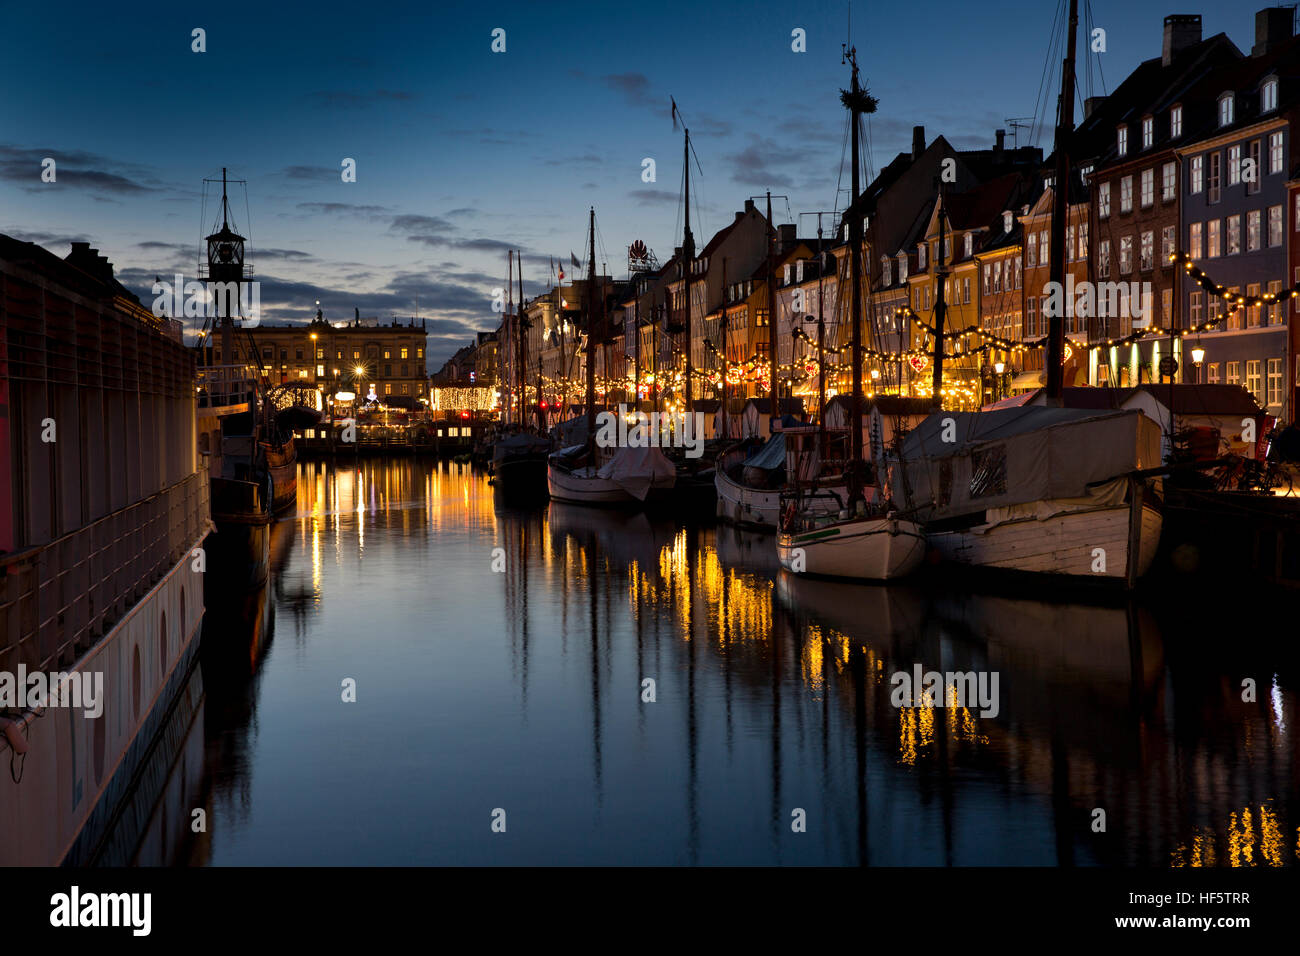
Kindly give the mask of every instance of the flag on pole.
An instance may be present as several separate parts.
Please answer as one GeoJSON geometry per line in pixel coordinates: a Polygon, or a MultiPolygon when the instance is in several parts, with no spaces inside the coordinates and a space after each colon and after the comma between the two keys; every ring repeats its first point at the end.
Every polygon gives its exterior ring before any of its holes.
{"type": "Polygon", "coordinates": [[[575,270],[581,269],[581,263],[577,260],[575,255],[571,252],[571,264],[575,270]]]}
{"type": "Polygon", "coordinates": [[[670,96],[671,110],[671,114],[673,123],[673,127],[675,131],[678,129],[678,118],[679,112],[674,98],[670,96]]]}

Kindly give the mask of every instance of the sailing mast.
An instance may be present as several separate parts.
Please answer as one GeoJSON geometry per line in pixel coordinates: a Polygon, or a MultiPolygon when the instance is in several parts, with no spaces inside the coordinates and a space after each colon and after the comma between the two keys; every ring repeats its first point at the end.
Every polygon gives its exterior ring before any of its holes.
{"type": "Polygon", "coordinates": [[[935,355],[933,365],[931,406],[933,411],[942,411],[942,377],[944,353],[944,332],[947,309],[945,293],[947,273],[944,254],[945,235],[944,188],[940,181],[938,199],[938,222],[939,228],[935,272],[937,290],[934,312],[935,355]]]}
{"type": "MultiPolygon", "coordinates": [[[[775,292],[776,232],[772,217],[771,197],[770,189],[766,195],[766,209],[769,239],[767,282],[769,367],[769,382],[770,414],[773,420],[780,419],[779,402],[776,305],[775,292]]],[[[856,178],[854,191],[856,196],[856,178]]]]}
{"type": "MultiPolygon", "coordinates": [[[[1067,45],[1067,55],[1063,63],[1061,89],[1058,104],[1058,122],[1055,133],[1056,163],[1050,238],[1050,257],[1049,280],[1056,284],[1053,288],[1064,289],[1066,219],[1068,215],[1070,172],[1069,146],[1073,128],[1075,85],[1075,58],[1078,17],[1078,0],[1070,0],[1067,45]]],[[[1046,403],[1059,408],[1063,403],[1064,365],[1064,308],[1056,308],[1049,318],[1049,330],[1046,360],[1046,403]]]]}
{"type": "Polygon", "coordinates": [[[518,290],[519,296],[516,315],[518,347],[520,392],[520,410],[519,421],[521,425],[526,425],[527,419],[526,386],[527,381],[528,357],[526,335],[526,321],[524,313],[524,302],[522,272],[522,251],[516,251],[516,265],[518,276],[518,290]]]}
{"type": "Polygon", "coordinates": [[[595,373],[596,343],[597,339],[595,317],[595,287],[596,279],[594,239],[594,207],[590,207],[589,232],[590,254],[588,272],[586,314],[587,326],[586,369],[586,393],[585,397],[587,436],[587,448],[588,464],[594,466],[596,462],[595,443],[595,373]]]}
{"type": "Polygon", "coordinates": [[[847,98],[851,116],[851,190],[849,228],[851,300],[851,350],[852,376],[850,461],[846,476],[849,507],[851,514],[856,503],[864,498],[861,477],[862,451],[862,354],[861,331],[862,318],[861,285],[861,264],[862,220],[855,208],[859,198],[859,133],[858,116],[863,104],[863,92],[859,86],[856,47],[848,47],[843,56],[852,66],[851,87],[847,98]]]}
{"type": "MultiPolygon", "coordinates": [[[[691,360],[692,354],[691,275],[695,254],[694,241],[690,225],[690,204],[689,171],[690,149],[689,130],[683,122],[684,140],[684,230],[682,248],[682,262],[684,281],[685,319],[684,317],[685,359],[685,410],[687,414],[693,412],[693,393],[691,360]]],[[[679,113],[674,100],[672,100],[672,114],[675,129],[679,113]]]]}

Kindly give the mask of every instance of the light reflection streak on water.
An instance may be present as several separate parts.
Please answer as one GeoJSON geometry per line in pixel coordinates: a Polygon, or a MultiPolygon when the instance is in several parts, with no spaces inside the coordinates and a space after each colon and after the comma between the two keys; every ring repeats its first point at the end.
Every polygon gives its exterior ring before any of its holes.
{"type": "MultiPolygon", "coordinates": [[[[1286,668],[1251,669],[1233,658],[1233,645],[1181,658],[1173,671],[1144,613],[972,595],[793,582],[765,565],[732,560],[731,529],[690,529],[634,517],[501,508],[480,475],[447,463],[365,461],[300,469],[300,521],[282,581],[312,595],[312,644],[346,655],[342,633],[358,633],[399,667],[423,666],[402,653],[424,654],[451,683],[472,681],[463,711],[443,714],[443,723],[469,726],[481,752],[508,756],[510,787],[535,780],[562,787],[582,812],[546,809],[553,848],[595,840],[592,828],[631,808],[663,829],[654,848],[605,826],[598,837],[626,850],[628,861],[899,863],[1065,862],[1173,865],[1295,865],[1300,850],[1285,711],[1292,691],[1286,668]],[[916,660],[935,670],[998,670],[1005,694],[998,718],[982,718],[945,689],[946,709],[892,707],[889,676],[916,660]],[[372,619],[343,623],[355,562],[362,555],[390,573],[366,579],[372,619]],[[783,836],[790,802],[811,803],[820,835],[796,845],[783,836]],[[1239,673],[1270,673],[1269,699],[1251,709],[1240,705],[1239,673]],[[713,841],[721,806],[733,807],[742,841],[728,850],[713,841]],[[438,642],[403,646],[389,638],[438,622],[438,642]],[[645,674],[659,677],[660,702],[642,707],[633,691],[645,674]],[[1111,832],[1104,841],[1089,832],[1087,811],[1107,806],[1111,832]],[[442,560],[436,586],[409,578],[433,555],[442,560]],[[507,574],[487,575],[492,547],[506,549],[507,574]],[[322,561],[325,532],[333,538],[335,561],[322,561]]],[[[455,813],[440,803],[491,772],[453,730],[433,723],[416,740],[436,761],[424,770],[440,787],[390,811],[397,816],[455,813]]],[[[421,723],[419,708],[380,716],[357,710],[365,739],[387,740],[394,721],[421,723]]],[[[283,754],[312,743],[284,738],[271,715],[251,742],[283,754]]],[[[394,755],[380,747],[354,770],[383,777],[394,755]]],[[[279,695],[295,687],[273,653],[263,667],[279,695]]],[[[319,787],[320,764],[301,776],[303,793],[319,787]]]]}

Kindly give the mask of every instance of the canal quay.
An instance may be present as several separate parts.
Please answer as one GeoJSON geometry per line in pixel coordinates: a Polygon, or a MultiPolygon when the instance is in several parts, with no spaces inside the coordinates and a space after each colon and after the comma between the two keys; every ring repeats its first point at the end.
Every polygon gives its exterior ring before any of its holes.
{"type": "Polygon", "coordinates": [[[270,581],[242,606],[210,605],[203,627],[202,699],[139,844],[120,861],[155,865],[624,864],[1295,866],[1300,818],[1293,732],[1297,660],[1267,631],[1244,627],[1240,601],[1212,604],[1183,592],[1098,605],[1046,602],[910,583],[879,586],[799,579],[777,568],[771,537],[726,526],[548,503],[513,506],[472,466],[434,459],[369,459],[299,463],[297,506],[273,526],[270,581]],[[971,707],[893,707],[890,674],[925,670],[998,672],[1001,698],[995,717],[971,707]],[[207,811],[206,835],[177,824],[193,807],[207,811]],[[1257,700],[1242,703],[1241,681],[1257,680],[1257,700]],[[356,680],[355,702],[342,702],[342,681],[356,680]],[[492,832],[495,810],[505,810],[506,833],[492,832]],[[1105,832],[1093,832],[1095,808],[1106,810],[1105,832]],[[806,833],[791,829],[796,810],[806,814],[806,833]]]}

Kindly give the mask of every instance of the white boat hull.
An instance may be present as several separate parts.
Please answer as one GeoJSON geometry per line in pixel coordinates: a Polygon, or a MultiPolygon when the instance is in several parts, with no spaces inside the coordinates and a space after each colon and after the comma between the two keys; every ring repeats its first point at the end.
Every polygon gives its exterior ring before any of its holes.
{"type": "Polygon", "coordinates": [[[778,557],[783,568],[797,574],[864,580],[893,580],[910,574],[921,564],[926,552],[926,539],[919,526],[911,522],[890,517],[857,519],[829,524],[814,530],[778,535],[778,557]]]}
{"type": "Polygon", "coordinates": [[[1134,517],[1132,504],[1059,514],[1044,519],[1030,518],[962,530],[931,533],[927,539],[945,561],[973,567],[1082,578],[1120,584],[1131,584],[1147,572],[1155,558],[1163,521],[1161,513],[1152,503],[1141,502],[1138,529],[1131,528],[1134,517]]]}
{"type": "Polygon", "coordinates": [[[780,511],[780,489],[765,490],[752,488],[735,481],[719,467],[715,472],[714,482],[717,493],[717,517],[742,526],[771,530],[776,530],[780,511]]]}
{"type": "Polygon", "coordinates": [[[651,485],[645,501],[639,499],[613,480],[594,476],[589,477],[578,475],[552,464],[547,468],[547,482],[549,495],[554,500],[578,504],[601,506],[637,506],[660,499],[674,486],[675,478],[656,479],[651,485]]]}

